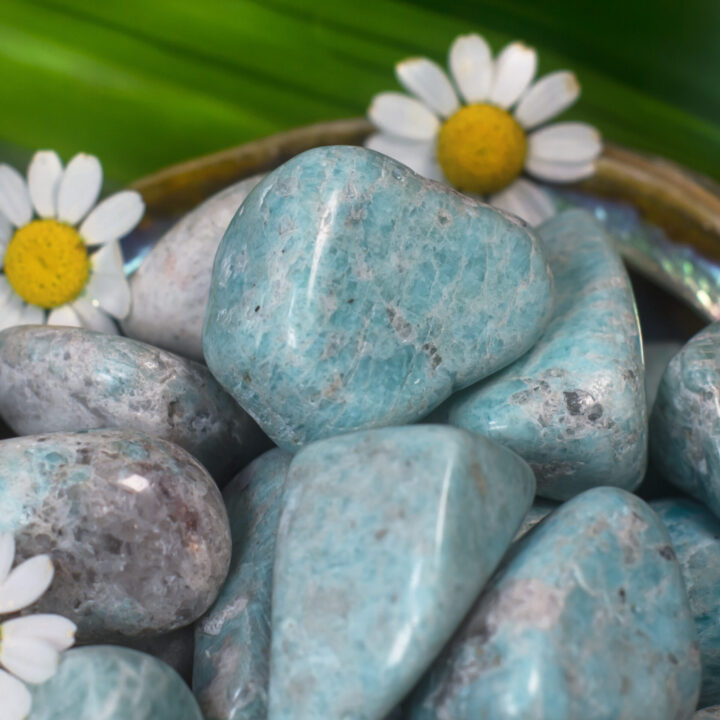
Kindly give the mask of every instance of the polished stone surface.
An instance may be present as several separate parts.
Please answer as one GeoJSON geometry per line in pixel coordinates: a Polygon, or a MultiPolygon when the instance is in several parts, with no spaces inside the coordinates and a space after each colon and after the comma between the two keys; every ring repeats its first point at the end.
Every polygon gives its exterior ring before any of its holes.
{"type": "Polygon", "coordinates": [[[274,449],[258,458],[230,483],[223,492],[230,521],[233,541],[233,554],[228,578],[213,607],[196,625],[196,650],[194,667],[193,688],[206,720],[264,720],[267,716],[272,582],[275,542],[284,486],[292,455],[279,449],[274,449]]]}
{"type": "Polygon", "coordinates": [[[404,697],[456,628],[503,555],[531,503],[535,484],[530,468],[512,452],[480,436],[447,426],[420,425],[358,432],[310,444],[295,457],[290,467],[276,545],[273,597],[269,720],[313,719],[334,720],[383,718],[404,697]]]}
{"type": "Polygon", "coordinates": [[[552,312],[551,280],[540,242],[527,227],[480,202],[417,175],[390,158],[356,147],[325,147],[300,154],[272,173],[253,190],[230,225],[217,254],[204,331],[204,353],[211,371],[279,446],[292,451],[311,441],[359,429],[407,423],[420,419],[454,392],[509,364],[535,343],[552,312]]]}
{"type": "Polygon", "coordinates": [[[60,613],[77,623],[79,641],[108,640],[118,635],[137,636],[168,631],[189,624],[207,610],[220,590],[229,566],[231,545],[227,515],[222,498],[212,478],[187,452],[172,444],[138,432],[111,430],[31,436],[0,441],[0,531],[15,534],[19,559],[49,552],[56,570],[52,586],[34,607],[37,611],[60,613]]]}
{"type": "Polygon", "coordinates": [[[202,328],[211,280],[213,261],[224,232],[238,208],[263,176],[257,175],[233,185],[208,199],[177,222],[152,248],[130,280],[132,306],[130,314],[121,324],[124,334],[196,360],[202,359],[202,328]]]}
{"type": "Polygon", "coordinates": [[[124,428],[142,431],[175,443],[194,455],[211,473],[219,483],[224,483],[255,457],[269,447],[269,441],[254,422],[221,387],[204,366],[138,341],[77,328],[26,326],[8,329],[0,333],[0,413],[19,435],[104,428],[124,428]]]}
{"type": "Polygon", "coordinates": [[[515,450],[531,465],[536,475],[539,495],[561,501],[592,487],[613,484],[632,491],[642,480],[646,464],[647,426],[641,338],[630,283],[621,261],[604,229],[591,215],[579,210],[570,210],[551,219],[539,229],[555,279],[557,306],[548,328],[532,350],[505,370],[453,397],[447,405],[449,423],[481,433],[515,450]]]}
{"type": "Polygon", "coordinates": [[[654,466],[668,481],[705,504],[720,518],[720,322],[707,327],[691,339],[669,364],[662,378],[650,421],[650,451],[654,466]]]}
{"type": "Polygon", "coordinates": [[[691,500],[679,499],[652,501],[651,506],[663,521],[668,531],[681,568],[698,634],[703,671],[703,681],[700,699],[700,706],[720,704],[720,521],[702,505],[691,500]]]}
{"type": "Polygon", "coordinates": [[[472,610],[458,634],[421,683],[411,703],[411,720],[448,720],[484,718],[495,720],[677,720],[692,717],[700,685],[700,662],[695,630],[679,567],[663,524],[643,501],[619,488],[595,488],[565,503],[518,544],[472,610]]]}
{"type": "Polygon", "coordinates": [[[63,654],[57,673],[48,682],[33,688],[33,705],[29,720],[204,720],[195,699],[185,683],[170,667],[150,656],[130,649],[112,646],[92,646],[72,649],[63,654]]]}

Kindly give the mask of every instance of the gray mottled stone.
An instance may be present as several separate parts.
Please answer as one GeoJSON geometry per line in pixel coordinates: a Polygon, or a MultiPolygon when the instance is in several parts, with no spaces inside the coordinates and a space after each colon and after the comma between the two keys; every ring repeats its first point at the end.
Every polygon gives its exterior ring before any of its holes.
{"type": "Polygon", "coordinates": [[[715,705],[717,706],[708,707],[698,711],[693,716],[693,720],[720,720],[720,705],[715,705]]]}
{"type": "Polygon", "coordinates": [[[106,428],[131,429],[146,432],[177,444],[195,456],[211,473],[219,483],[223,483],[269,446],[270,442],[255,423],[221,387],[204,366],[138,341],[77,328],[23,326],[0,332],[0,413],[19,435],[106,428]]]}
{"type": "Polygon", "coordinates": [[[56,568],[52,586],[34,607],[37,611],[61,613],[77,623],[79,641],[107,640],[118,635],[134,636],[167,632],[188,624],[205,612],[217,595],[228,570],[231,545],[227,515],[217,486],[205,470],[185,451],[170,443],[133,431],[108,430],[23,437],[0,441],[0,531],[14,533],[20,558],[49,552],[56,568]]]}
{"type": "Polygon", "coordinates": [[[230,520],[233,543],[233,555],[227,580],[213,607],[197,625],[193,688],[206,720],[266,720],[267,710],[271,624],[271,597],[275,542],[285,482],[292,455],[276,448],[258,458],[226,487],[224,496],[230,520]]]}
{"type": "Polygon", "coordinates": [[[189,689],[178,675],[166,664],[144,653],[121,647],[100,645],[73,649],[63,654],[57,673],[47,682],[33,688],[33,705],[29,720],[203,720],[200,710],[189,689]]]}
{"type": "Polygon", "coordinates": [[[117,643],[155,657],[173,668],[188,685],[192,683],[194,648],[194,625],[189,625],[167,633],[156,636],[141,636],[133,639],[117,638],[117,643]]]}
{"type": "Polygon", "coordinates": [[[131,278],[132,307],[130,315],[121,323],[124,332],[129,336],[197,360],[202,358],[202,327],[210,285],[213,261],[224,232],[233,216],[248,194],[263,177],[258,174],[229,187],[204,202],[185,216],[158,241],[131,278]]]}

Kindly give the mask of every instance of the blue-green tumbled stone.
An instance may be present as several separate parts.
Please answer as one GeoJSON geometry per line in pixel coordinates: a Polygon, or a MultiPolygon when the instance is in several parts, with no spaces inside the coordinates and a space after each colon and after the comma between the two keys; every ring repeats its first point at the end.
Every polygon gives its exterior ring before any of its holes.
{"type": "Polygon", "coordinates": [[[656,469],[670,482],[707,505],[716,515],[720,517],[720,323],[714,323],[693,337],[669,363],[662,378],[651,417],[650,428],[650,446],[651,458],[656,469]]]}
{"type": "Polygon", "coordinates": [[[703,672],[703,679],[700,701],[701,705],[720,704],[720,521],[704,507],[690,500],[681,499],[658,500],[650,504],[663,521],[668,531],[681,568],[698,634],[703,672]]]}
{"type": "Polygon", "coordinates": [[[63,654],[57,673],[46,683],[31,688],[33,697],[30,720],[203,720],[200,710],[190,690],[174,670],[161,661],[138,651],[116,646],[89,646],[70,650],[63,654]]]}
{"type": "Polygon", "coordinates": [[[297,156],[266,177],[246,199],[227,230],[216,257],[203,337],[204,356],[213,374],[281,448],[294,450],[310,441],[355,430],[413,422],[427,414],[451,394],[510,363],[532,346],[546,325],[552,309],[552,282],[540,243],[528,227],[482,203],[419,176],[392,159],[361,147],[324,147],[297,156]]]}
{"type": "Polygon", "coordinates": [[[233,543],[231,567],[225,584],[212,608],[196,627],[195,661],[193,675],[193,688],[206,720],[265,720],[267,713],[267,689],[269,673],[271,598],[275,540],[285,479],[292,456],[284,450],[274,449],[258,458],[230,483],[223,493],[230,521],[233,543]]]}
{"type": "Polygon", "coordinates": [[[269,720],[321,719],[326,720],[373,720],[384,717],[404,697],[453,632],[502,557],[531,502],[535,483],[529,467],[514,453],[482,437],[447,426],[424,425],[364,431],[321,441],[305,447],[291,463],[278,533],[274,573],[269,720]]]}
{"type": "Polygon", "coordinates": [[[680,571],[668,534],[658,517],[642,500],[618,488],[594,488],[563,504],[514,547],[513,552],[469,614],[463,626],[420,685],[411,702],[411,720],[476,719],[511,720],[675,720],[690,718],[696,705],[700,683],[700,664],[695,630],[680,571]]]}
{"type": "Polygon", "coordinates": [[[647,425],[641,340],[631,286],[622,263],[601,225],[585,211],[572,210],[555,217],[539,228],[555,279],[557,303],[553,317],[543,336],[532,350],[505,370],[453,397],[446,406],[449,422],[483,434],[511,448],[527,460],[535,472],[540,496],[562,500],[595,486],[614,485],[633,490],[642,480],[646,463],[647,425]]]}

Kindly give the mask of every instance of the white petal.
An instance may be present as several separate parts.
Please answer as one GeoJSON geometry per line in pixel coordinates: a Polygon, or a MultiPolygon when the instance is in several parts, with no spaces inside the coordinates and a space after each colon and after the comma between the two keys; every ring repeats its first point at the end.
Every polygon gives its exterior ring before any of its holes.
{"type": "Polygon", "coordinates": [[[0,164],[0,210],[14,226],[20,227],[29,223],[32,219],[32,207],[29,193],[25,179],[16,169],[6,164],[0,164]]]}
{"type": "Polygon", "coordinates": [[[0,614],[8,614],[26,607],[38,600],[47,589],[52,581],[54,573],[53,565],[48,555],[39,555],[27,560],[12,570],[0,588],[0,614]]]}
{"type": "Polygon", "coordinates": [[[75,327],[83,327],[83,323],[71,305],[67,304],[51,310],[47,319],[47,324],[52,326],[75,327]]]}
{"type": "Polygon", "coordinates": [[[529,86],[535,74],[537,65],[537,58],[536,51],[519,42],[515,42],[505,47],[495,62],[493,80],[489,97],[490,102],[506,110],[516,102],[529,86]]]}
{"type": "Polygon", "coordinates": [[[60,181],[58,192],[58,218],[65,222],[75,225],[86,215],[96,202],[102,186],[102,168],[98,159],[94,156],[81,153],[72,158],[66,168],[60,181]]]}
{"type": "Polygon", "coordinates": [[[576,101],[580,94],[580,86],[574,74],[567,71],[559,71],[545,76],[532,86],[519,102],[514,114],[519,124],[526,128],[530,128],[540,125],[568,108],[576,101]]]}
{"type": "Polygon", "coordinates": [[[414,95],[433,111],[443,117],[447,117],[456,111],[459,106],[458,99],[452,86],[444,71],[435,63],[425,58],[413,58],[401,62],[396,65],[396,75],[401,85],[409,92],[414,95]]]}
{"type": "Polygon", "coordinates": [[[436,157],[435,142],[409,140],[382,133],[376,133],[368,138],[365,143],[366,147],[389,156],[406,165],[419,174],[434,180],[443,181],[443,174],[436,157]]]}
{"type": "Polygon", "coordinates": [[[385,92],[374,97],[368,112],[368,116],[371,122],[381,130],[398,136],[416,140],[430,140],[438,133],[440,125],[438,118],[424,105],[419,101],[399,93],[385,92]]]}
{"type": "Polygon", "coordinates": [[[30,693],[26,686],[19,680],[3,670],[0,670],[0,696],[2,699],[2,706],[0,709],[2,720],[25,720],[28,716],[30,712],[32,703],[32,698],[30,693]]]}
{"type": "Polygon", "coordinates": [[[13,533],[2,533],[0,536],[0,586],[5,581],[11,569],[15,553],[15,543],[13,533]]]}
{"type": "Polygon", "coordinates": [[[28,170],[28,183],[29,193],[37,214],[43,218],[52,218],[57,216],[57,197],[59,184],[63,173],[62,163],[58,155],[53,151],[38,151],[33,157],[28,170]]]}
{"type": "Polygon", "coordinates": [[[598,157],[602,151],[601,136],[595,128],[585,123],[573,122],[554,124],[533,132],[528,138],[528,158],[556,161],[580,163],[592,161],[598,157]]]}
{"type": "Polygon", "coordinates": [[[124,319],[129,314],[131,299],[129,285],[123,269],[123,260],[118,241],[114,241],[107,244],[91,256],[91,276],[85,291],[84,296],[97,302],[100,308],[117,319],[124,319]]]}
{"type": "Polygon", "coordinates": [[[13,227],[4,215],[0,212],[0,269],[2,269],[5,252],[8,244],[12,236],[14,231],[13,227]]]}
{"type": "Polygon", "coordinates": [[[145,205],[141,195],[135,191],[122,191],[107,198],[94,208],[82,224],[79,230],[80,235],[88,245],[98,245],[122,238],[137,226],[145,213],[145,205]]]}
{"type": "Polygon", "coordinates": [[[484,101],[489,95],[493,74],[493,63],[490,49],[486,41],[480,35],[470,34],[457,37],[450,49],[449,62],[451,72],[461,94],[468,104],[484,101]]]}
{"type": "Polygon", "coordinates": [[[26,304],[12,288],[4,275],[0,275],[0,330],[10,327],[22,325],[43,324],[46,313],[40,308],[26,304]]]}
{"type": "Polygon", "coordinates": [[[59,615],[53,614],[34,614],[28,616],[15,618],[2,623],[2,643],[26,638],[38,640],[50,645],[54,650],[61,651],[73,646],[77,628],[73,622],[59,615]]]}
{"type": "Polygon", "coordinates": [[[594,162],[581,162],[577,163],[545,160],[530,156],[526,159],[525,166],[526,171],[534,176],[546,181],[555,182],[574,182],[589,177],[595,173],[595,166],[594,162]]]}
{"type": "Polygon", "coordinates": [[[551,217],[556,213],[555,205],[549,195],[535,184],[520,177],[507,188],[501,192],[489,197],[490,204],[520,217],[532,226],[538,226],[551,217]]]}
{"type": "Polygon", "coordinates": [[[107,334],[119,334],[118,327],[108,315],[98,305],[97,308],[89,298],[81,297],[72,303],[73,308],[79,317],[83,327],[99,332],[107,334]]]}
{"type": "Polygon", "coordinates": [[[59,653],[50,644],[34,638],[5,638],[3,633],[3,637],[0,643],[0,662],[9,671],[26,682],[34,684],[39,684],[48,680],[56,671],[59,659],[59,653]]]}

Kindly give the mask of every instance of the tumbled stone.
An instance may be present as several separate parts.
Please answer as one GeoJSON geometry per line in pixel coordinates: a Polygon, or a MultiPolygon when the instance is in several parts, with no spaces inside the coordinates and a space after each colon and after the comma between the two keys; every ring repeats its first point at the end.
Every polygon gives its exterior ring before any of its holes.
{"type": "Polygon", "coordinates": [[[20,435],[104,428],[124,428],[143,431],[175,443],[193,454],[221,484],[270,445],[268,440],[254,422],[220,386],[204,366],[131,339],[75,328],[22,326],[0,332],[0,413],[20,435]]]}
{"type": "Polygon", "coordinates": [[[720,517],[720,323],[714,323],[695,335],[670,362],[662,378],[650,421],[650,451],[654,466],[671,483],[707,505],[716,515],[720,517]]]}
{"type": "Polygon", "coordinates": [[[204,720],[191,692],[175,671],[162,662],[146,654],[126,648],[107,645],[76,648],[63,654],[56,674],[46,683],[31,688],[33,697],[30,720],[204,720]]]}
{"type": "Polygon", "coordinates": [[[214,257],[226,228],[240,205],[263,176],[257,175],[235,184],[211,197],[181,219],[154,245],[130,280],[132,307],[129,315],[121,324],[124,334],[196,360],[202,359],[202,328],[210,285],[214,257]]]}
{"type": "Polygon", "coordinates": [[[646,465],[647,419],[644,390],[642,345],[631,286],[622,263],[604,229],[589,213],[574,209],[554,217],[539,229],[555,279],[556,309],[547,330],[530,352],[501,372],[453,397],[448,404],[448,422],[481,433],[515,450],[531,465],[536,475],[539,496],[564,500],[594,486],[613,485],[632,490],[641,482],[646,465]]]}
{"type": "Polygon", "coordinates": [[[192,683],[194,651],[194,627],[190,625],[158,636],[143,636],[132,638],[118,638],[115,642],[155,657],[168,665],[179,674],[182,679],[189,685],[192,683]]]}
{"type": "Polygon", "coordinates": [[[424,416],[451,394],[508,364],[532,346],[543,330],[552,309],[551,280],[540,242],[525,225],[471,198],[419,176],[392,159],[359,147],[324,147],[297,156],[266,177],[248,197],[229,226],[217,254],[204,331],[204,355],[214,375],[281,448],[294,450],[310,441],[360,429],[413,422],[424,416]]]}
{"type": "Polygon", "coordinates": [[[716,706],[704,708],[705,709],[700,710],[693,715],[693,720],[720,720],[720,705],[716,705],[716,706]]]}
{"type": "Polygon", "coordinates": [[[60,613],[78,624],[78,640],[109,640],[117,635],[136,636],[151,633],[159,634],[189,624],[206,611],[221,588],[228,569],[231,545],[228,521],[221,495],[211,477],[187,452],[172,444],[135,431],[106,430],[81,433],[61,433],[0,440],[0,532],[14,533],[20,559],[49,552],[56,568],[52,586],[34,607],[37,611],[60,613]]]}
{"type": "Polygon", "coordinates": [[[465,623],[415,692],[408,716],[414,720],[443,720],[464,718],[576,720],[608,718],[670,720],[690,717],[695,708],[700,684],[700,664],[695,631],[679,567],[663,524],[643,501],[619,488],[595,488],[565,503],[522,540],[470,612],[465,623]]]}
{"type": "Polygon", "coordinates": [[[668,531],[681,568],[698,634],[703,673],[703,679],[699,705],[720,704],[720,521],[708,510],[694,501],[682,499],[669,499],[652,502],[651,506],[663,521],[668,531]]]}
{"type": "Polygon", "coordinates": [[[206,720],[266,720],[267,712],[271,619],[271,598],[275,540],[286,476],[292,455],[279,449],[274,449],[257,459],[230,483],[224,491],[233,540],[233,555],[227,580],[213,607],[196,626],[196,649],[193,680],[193,688],[206,720]]]}
{"type": "Polygon", "coordinates": [[[553,501],[545,500],[541,498],[537,498],[526,514],[522,521],[521,525],[514,538],[514,542],[518,541],[540,523],[558,507],[559,503],[553,501]]]}
{"type": "Polygon", "coordinates": [[[272,609],[272,645],[268,720],[315,718],[333,720],[382,718],[402,699],[454,631],[501,558],[532,501],[535,481],[528,466],[516,454],[482,437],[446,426],[423,425],[357,432],[308,445],[294,458],[289,470],[276,544],[272,609]]]}

